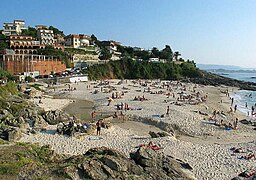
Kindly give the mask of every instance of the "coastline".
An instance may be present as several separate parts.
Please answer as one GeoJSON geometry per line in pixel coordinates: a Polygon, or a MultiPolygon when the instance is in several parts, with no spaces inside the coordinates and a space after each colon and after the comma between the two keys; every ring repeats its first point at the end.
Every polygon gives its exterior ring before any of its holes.
{"type": "MultiPolygon", "coordinates": [[[[229,148],[236,147],[241,147],[249,149],[254,149],[256,136],[250,128],[240,123],[237,130],[227,131],[220,129],[207,119],[211,116],[214,109],[219,111],[222,110],[228,112],[230,105],[230,99],[221,92],[227,89],[236,91],[237,89],[224,86],[219,87],[196,85],[191,83],[185,84],[187,89],[187,93],[193,93],[193,87],[197,86],[196,89],[203,95],[208,95],[206,102],[198,105],[192,105],[188,104],[180,105],[175,105],[176,98],[168,97],[166,93],[160,94],[151,94],[144,91],[145,87],[131,81],[124,81],[121,85],[119,80],[109,80],[109,85],[115,87],[117,92],[128,91],[119,99],[114,99],[110,106],[107,106],[107,97],[111,96],[111,93],[104,93],[105,89],[109,89],[107,85],[99,86],[100,81],[94,82],[70,84],[77,89],[61,95],[61,99],[66,98],[66,106],[60,106],[65,103],[57,100],[49,104],[53,107],[59,107],[66,108],[70,105],[74,105],[71,100],[76,99],[94,101],[95,105],[94,107],[99,117],[101,112],[105,112],[112,113],[116,111],[116,104],[123,102],[134,108],[142,108],[142,110],[135,110],[123,111],[127,117],[136,117],[152,119],[158,123],[162,122],[176,125],[179,131],[190,136],[176,134],[173,136],[162,137],[153,139],[146,133],[152,125],[147,125],[140,122],[123,122],[114,123],[110,129],[105,129],[102,131],[101,140],[95,141],[89,139],[94,135],[90,135],[80,138],[82,139],[70,138],[55,134],[40,133],[35,135],[26,136],[20,141],[27,142],[38,143],[42,145],[50,144],[57,153],[61,153],[72,155],[81,154],[93,147],[105,146],[119,150],[128,155],[130,151],[134,151],[138,145],[152,141],[161,145],[165,154],[174,156],[184,160],[191,164],[194,169],[193,171],[199,180],[201,177],[213,179],[225,179],[233,177],[247,168],[246,167],[253,166],[254,161],[242,161],[237,158],[240,154],[233,156],[229,148]],[[133,101],[134,96],[143,96],[149,100],[143,101],[133,101]],[[166,113],[166,109],[169,104],[170,108],[170,115],[163,118],[159,117],[166,113]],[[204,116],[198,112],[206,113],[210,116],[204,116]],[[103,86],[103,92],[100,91],[103,86]],[[94,93],[96,89],[98,92],[94,93]]],[[[227,118],[231,122],[236,116],[240,120],[247,117],[239,111],[227,118]]],[[[152,91],[166,91],[157,85],[151,87],[152,91]]],[[[180,89],[173,86],[173,91],[177,97],[180,89]]],[[[62,87],[55,89],[60,94],[62,87]]],[[[52,126],[48,128],[54,129],[57,126],[52,126]]],[[[158,130],[154,126],[153,130],[158,130]]]]}

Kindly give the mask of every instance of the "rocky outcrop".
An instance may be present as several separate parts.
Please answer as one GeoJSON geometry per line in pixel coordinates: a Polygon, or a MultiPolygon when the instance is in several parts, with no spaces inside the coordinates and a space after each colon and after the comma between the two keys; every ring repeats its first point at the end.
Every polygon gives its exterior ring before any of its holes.
{"type": "MultiPolygon", "coordinates": [[[[139,148],[137,152],[131,154],[131,159],[128,158],[123,154],[119,152],[105,147],[91,149],[83,155],[83,160],[77,157],[75,159],[77,161],[82,162],[76,166],[65,166],[64,171],[70,179],[136,179],[196,179],[191,171],[192,169],[188,164],[174,158],[170,156],[166,156],[151,149],[143,147],[139,148]]],[[[74,162],[74,159],[69,159],[74,162]]]]}
{"type": "Polygon", "coordinates": [[[0,164],[8,164],[7,170],[0,173],[0,179],[60,179],[84,180],[89,179],[95,180],[102,179],[124,179],[122,180],[138,179],[142,180],[153,179],[157,180],[162,179],[195,179],[193,173],[191,172],[192,168],[186,163],[180,160],[178,160],[170,156],[166,156],[161,153],[145,147],[140,147],[136,152],[132,153],[130,159],[122,153],[118,151],[104,147],[95,148],[88,150],[85,154],[81,155],[68,157],[68,156],[56,154],[49,146],[44,146],[40,147],[36,145],[26,144],[13,144],[9,146],[2,146],[0,153],[0,164]]]}
{"type": "Polygon", "coordinates": [[[69,115],[59,110],[54,110],[56,111],[48,111],[44,112],[42,116],[47,123],[51,125],[56,125],[61,122],[68,122],[70,119],[69,115]]]}
{"type": "Polygon", "coordinates": [[[186,82],[190,82],[198,84],[209,85],[217,86],[224,85],[228,86],[237,87],[244,90],[249,90],[256,91],[256,83],[250,82],[241,81],[234,79],[221,76],[204,71],[202,71],[203,73],[203,77],[200,77],[185,79],[181,81],[186,82]]]}
{"type": "Polygon", "coordinates": [[[133,154],[132,155],[132,159],[134,159],[137,164],[143,167],[146,172],[154,179],[169,179],[170,176],[173,179],[195,179],[194,175],[191,172],[192,168],[189,164],[182,161],[174,158],[171,156],[166,156],[151,149],[146,147],[141,147],[133,154]]]}
{"type": "Polygon", "coordinates": [[[30,131],[33,132],[40,131],[41,129],[45,129],[48,125],[47,121],[51,122],[55,121],[58,122],[63,120],[64,122],[67,118],[67,115],[60,112],[51,112],[47,113],[41,108],[29,102],[25,99],[17,95],[13,95],[5,98],[0,97],[0,107],[1,105],[0,114],[0,138],[11,141],[19,140],[21,136],[22,132],[26,133],[30,131]]]}

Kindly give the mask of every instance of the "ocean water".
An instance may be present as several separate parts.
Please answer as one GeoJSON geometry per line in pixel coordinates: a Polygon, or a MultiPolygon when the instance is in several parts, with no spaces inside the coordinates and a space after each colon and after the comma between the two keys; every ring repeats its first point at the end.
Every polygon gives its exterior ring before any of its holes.
{"type": "Polygon", "coordinates": [[[256,83],[256,72],[250,72],[252,73],[244,72],[227,72],[229,73],[223,72],[219,72],[215,74],[219,74],[219,75],[231,78],[240,80],[249,82],[253,82],[256,83]]]}
{"type": "MultiPolygon", "coordinates": [[[[252,108],[253,107],[255,108],[254,112],[256,112],[256,91],[239,90],[238,92],[232,93],[231,92],[231,97],[235,98],[234,99],[234,105],[236,104],[239,110],[247,115],[248,115],[248,117],[254,120],[256,120],[256,116],[251,116],[252,108]]],[[[219,72],[215,74],[218,74],[227,77],[239,80],[256,83],[256,73],[240,72],[227,72],[229,73],[223,72],[219,72]]]]}

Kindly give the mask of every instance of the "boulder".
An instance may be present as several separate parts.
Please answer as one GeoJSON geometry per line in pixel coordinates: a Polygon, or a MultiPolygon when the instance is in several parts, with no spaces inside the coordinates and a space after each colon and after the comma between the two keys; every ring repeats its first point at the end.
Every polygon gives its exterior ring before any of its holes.
{"type": "Polygon", "coordinates": [[[153,179],[169,179],[166,177],[171,177],[174,179],[196,179],[192,172],[191,173],[192,168],[189,164],[182,161],[174,158],[171,156],[164,156],[164,155],[153,150],[149,148],[144,147],[140,147],[135,153],[131,154],[131,158],[139,165],[143,167],[146,172],[150,174],[153,179]]]}
{"type": "Polygon", "coordinates": [[[10,141],[15,141],[19,140],[22,136],[22,131],[18,128],[12,128],[8,130],[7,133],[7,140],[10,141]]]}
{"type": "Polygon", "coordinates": [[[79,180],[80,179],[79,175],[78,170],[75,166],[69,166],[64,168],[64,172],[70,179],[75,180],[79,180]]]}
{"type": "Polygon", "coordinates": [[[51,125],[56,125],[61,122],[65,122],[69,121],[70,117],[69,119],[69,115],[59,110],[54,110],[56,111],[48,111],[44,112],[42,116],[47,123],[51,125]]]}

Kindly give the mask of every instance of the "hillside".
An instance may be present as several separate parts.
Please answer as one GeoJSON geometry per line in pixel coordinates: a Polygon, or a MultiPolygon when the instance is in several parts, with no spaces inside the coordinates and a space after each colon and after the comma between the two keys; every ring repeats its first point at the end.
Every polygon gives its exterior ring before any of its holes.
{"type": "Polygon", "coordinates": [[[95,65],[88,68],[87,73],[91,79],[106,79],[110,78],[125,79],[163,79],[176,80],[181,79],[187,77],[202,77],[202,72],[196,67],[194,63],[188,61],[181,64],[176,64],[172,62],[164,63],[152,63],[145,61],[135,61],[125,58],[118,61],[109,61],[108,63],[104,64],[95,65]]]}

